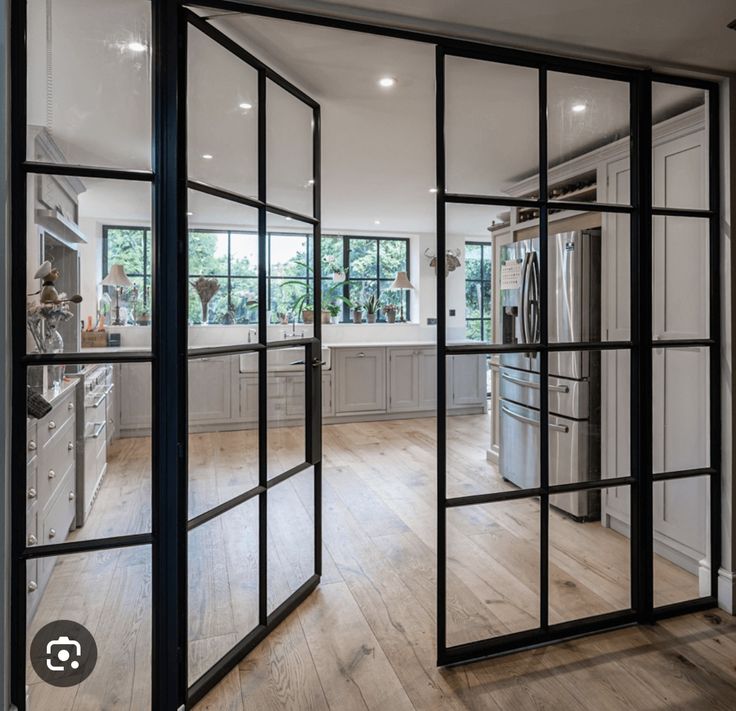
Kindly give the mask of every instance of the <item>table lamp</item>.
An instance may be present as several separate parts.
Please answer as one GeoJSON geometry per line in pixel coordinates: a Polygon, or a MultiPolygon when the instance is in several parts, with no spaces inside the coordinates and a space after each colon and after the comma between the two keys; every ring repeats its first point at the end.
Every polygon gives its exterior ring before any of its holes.
{"type": "Polygon", "coordinates": [[[390,290],[401,290],[400,317],[400,322],[404,322],[404,304],[405,298],[404,294],[405,290],[413,290],[414,288],[409,279],[406,271],[399,271],[390,287],[390,290]]]}
{"type": "Polygon", "coordinates": [[[108,275],[100,282],[104,286],[109,286],[114,287],[116,296],[115,309],[115,318],[112,324],[118,326],[123,325],[120,316],[120,300],[123,288],[130,288],[133,284],[125,272],[123,264],[113,264],[108,275]]]}

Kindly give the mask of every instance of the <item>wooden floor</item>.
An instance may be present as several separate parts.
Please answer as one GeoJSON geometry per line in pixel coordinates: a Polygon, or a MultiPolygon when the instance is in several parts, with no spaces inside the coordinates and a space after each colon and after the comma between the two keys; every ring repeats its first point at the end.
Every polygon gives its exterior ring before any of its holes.
{"type": "MultiPolygon", "coordinates": [[[[324,430],[323,504],[324,568],[321,587],[196,708],[201,709],[336,709],[591,709],[736,709],[736,620],[719,612],[683,617],[652,628],[634,628],[448,670],[435,667],[435,460],[434,419],[328,425],[324,430]]],[[[65,616],[87,625],[98,640],[99,660],[95,673],[79,687],[50,690],[29,671],[30,709],[145,709],[149,686],[151,573],[149,551],[145,548],[69,556],[59,559],[28,635],[50,620],[65,616]]],[[[538,623],[538,502],[531,499],[451,511],[448,521],[448,642],[453,644],[533,627],[538,623]]],[[[189,636],[190,682],[251,629],[257,618],[257,504],[252,500],[189,533],[189,636]]],[[[595,522],[580,524],[552,511],[550,522],[550,620],[556,622],[628,607],[629,540],[595,522]]],[[[275,487],[269,496],[269,606],[273,610],[312,570],[312,487],[308,471],[275,487]]],[[[150,528],[150,442],[142,438],[115,441],[107,477],[89,522],[75,536],[117,535],[150,528]]],[[[253,446],[253,432],[194,434],[190,441],[190,513],[194,515],[235,495],[253,481],[255,458],[241,456],[253,446]]],[[[456,493],[507,487],[486,459],[487,417],[449,417],[450,490],[456,493]]],[[[697,596],[697,578],[662,559],[658,564],[658,599],[671,600],[697,596]]],[[[300,433],[280,430],[273,462],[289,462],[301,440],[300,433]]]]}

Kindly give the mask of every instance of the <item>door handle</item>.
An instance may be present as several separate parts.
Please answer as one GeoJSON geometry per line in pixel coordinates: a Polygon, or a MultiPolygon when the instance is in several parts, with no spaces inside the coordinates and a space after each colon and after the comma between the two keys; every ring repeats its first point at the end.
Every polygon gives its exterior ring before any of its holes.
{"type": "MultiPolygon", "coordinates": [[[[536,427],[540,427],[540,421],[522,415],[512,411],[501,405],[501,409],[503,413],[519,421],[536,427]]],[[[549,429],[555,431],[563,433],[568,433],[570,428],[565,425],[561,425],[554,423],[549,423],[549,429]]]]}
{"type": "Polygon", "coordinates": [[[522,268],[521,280],[520,311],[521,343],[527,343],[527,325],[526,321],[527,317],[526,301],[527,295],[527,273],[528,269],[529,253],[526,253],[524,257],[522,268]]]}
{"type": "MultiPolygon", "coordinates": [[[[540,389],[540,384],[535,382],[524,380],[520,378],[516,378],[504,372],[501,377],[506,381],[532,389],[540,389]]],[[[548,384],[548,390],[552,392],[569,393],[569,387],[565,385],[560,385],[548,384]]]]}

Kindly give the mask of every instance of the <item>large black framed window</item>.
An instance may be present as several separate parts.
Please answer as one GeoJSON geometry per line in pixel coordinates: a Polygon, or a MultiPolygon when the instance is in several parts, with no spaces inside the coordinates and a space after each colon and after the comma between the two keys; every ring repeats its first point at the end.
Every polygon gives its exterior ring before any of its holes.
{"type": "Polygon", "coordinates": [[[492,286],[492,260],[493,248],[492,244],[483,242],[465,242],[465,307],[466,335],[469,340],[487,341],[492,331],[492,308],[491,304],[492,286]]]}
{"type": "MultiPolygon", "coordinates": [[[[196,228],[189,230],[189,282],[201,277],[216,278],[220,284],[220,289],[209,305],[209,323],[251,324],[257,322],[257,232],[196,228]]],[[[349,278],[343,288],[334,290],[342,299],[332,301],[340,307],[339,314],[342,321],[351,322],[349,303],[362,306],[374,294],[382,306],[388,304],[399,305],[402,294],[389,288],[398,271],[410,272],[410,239],[398,237],[360,237],[344,235],[322,235],[322,278],[332,280],[335,273],[346,273],[349,278]]],[[[312,240],[310,235],[290,232],[268,232],[267,237],[269,268],[267,277],[271,323],[294,319],[293,306],[302,292],[310,299],[313,293],[312,256],[312,240]]],[[[126,273],[138,290],[140,303],[147,308],[150,303],[151,266],[151,230],[147,227],[103,225],[102,277],[107,274],[112,264],[123,264],[126,273]]],[[[190,288],[189,319],[194,325],[202,322],[200,303],[194,290],[190,288]]],[[[410,321],[410,297],[406,292],[404,308],[406,318],[410,321]]],[[[379,311],[377,321],[386,320],[383,312],[379,311]]]]}

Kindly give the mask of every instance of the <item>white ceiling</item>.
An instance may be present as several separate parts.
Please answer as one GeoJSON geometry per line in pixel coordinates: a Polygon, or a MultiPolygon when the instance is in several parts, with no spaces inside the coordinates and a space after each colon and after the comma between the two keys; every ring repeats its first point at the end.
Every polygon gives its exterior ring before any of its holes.
{"type": "MultiPolygon", "coordinates": [[[[213,22],[318,100],[322,108],[323,229],[367,232],[434,232],[435,225],[434,172],[434,50],[431,45],[244,15],[228,15],[213,22]],[[397,86],[387,91],[376,86],[379,76],[396,76],[397,86]]],[[[133,39],[151,45],[147,0],[66,0],[63,6],[52,4],[51,81],[47,81],[45,1],[31,0],[29,7],[29,122],[48,126],[69,161],[129,168],[150,167],[150,53],[131,53],[125,45],[133,39]]],[[[536,171],[537,95],[535,70],[454,59],[447,66],[447,106],[448,188],[460,192],[501,192],[509,182],[536,171]]],[[[250,195],[256,194],[257,96],[253,71],[196,31],[190,31],[189,176],[250,195]]],[[[628,108],[625,84],[551,73],[549,83],[550,158],[553,163],[626,133],[628,108]],[[581,114],[570,111],[579,102],[587,107],[581,114]]],[[[305,213],[310,209],[309,111],[278,88],[270,85],[268,140],[270,200],[305,213]]],[[[122,222],[147,213],[147,206],[132,207],[142,192],[116,183],[113,190],[90,186],[83,206],[87,215],[122,222]],[[114,194],[121,198],[115,211],[114,194]]],[[[251,219],[250,211],[224,209],[221,201],[198,197],[190,206],[195,222],[220,224],[251,219]]],[[[458,208],[449,226],[473,236],[481,235],[498,210],[458,208]]],[[[657,109],[669,112],[694,100],[678,91],[657,92],[657,109]]]]}
{"type": "Polygon", "coordinates": [[[576,56],[588,56],[651,65],[657,68],[676,67],[715,72],[722,74],[736,72],[736,33],[726,27],[736,16],[736,6],[732,0],[495,0],[402,0],[401,4],[392,0],[263,0],[266,4],[402,27],[440,34],[470,37],[505,45],[576,56]]]}

